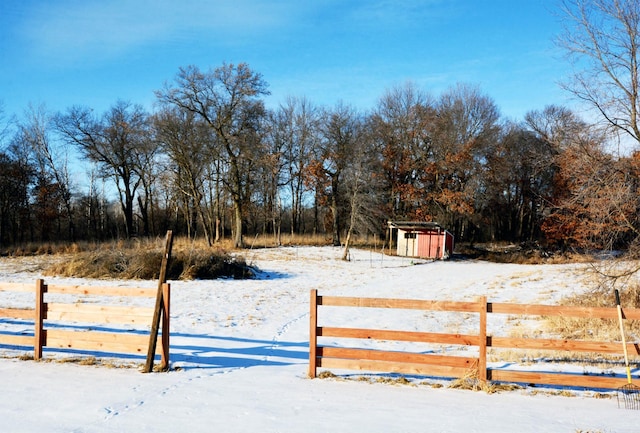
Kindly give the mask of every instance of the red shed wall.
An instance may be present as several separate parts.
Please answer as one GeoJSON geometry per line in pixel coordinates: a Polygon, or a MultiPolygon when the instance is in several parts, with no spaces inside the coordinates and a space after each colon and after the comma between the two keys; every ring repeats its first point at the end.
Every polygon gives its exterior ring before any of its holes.
{"type": "Polygon", "coordinates": [[[447,253],[452,254],[454,250],[454,239],[453,234],[447,231],[444,232],[445,242],[445,246],[444,251],[449,252],[447,253]]]}

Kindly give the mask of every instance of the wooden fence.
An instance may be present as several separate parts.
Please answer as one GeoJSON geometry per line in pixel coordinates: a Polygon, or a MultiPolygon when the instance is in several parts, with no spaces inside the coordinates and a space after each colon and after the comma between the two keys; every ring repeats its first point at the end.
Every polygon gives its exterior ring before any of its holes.
{"type": "MultiPolygon", "coordinates": [[[[602,342],[544,338],[492,336],[487,324],[489,315],[498,314],[521,317],[532,316],[554,316],[609,319],[617,320],[617,308],[598,308],[502,303],[487,302],[486,297],[481,297],[473,302],[466,302],[323,296],[318,295],[317,290],[312,290],[310,302],[310,330],[309,377],[315,377],[319,368],[389,372],[452,378],[462,377],[477,369],[478,379],[502,382],[553,385],[599,389],[618,388],[627,382],[625,377],[557,372],[519,371],[487,368],[487,348],[514,349],[529,349],[566,352],[591,352],[601,354],[623,355],[622,342],[602,342]],[[329,326],[318,326],[318,306],[416,310],[478,314],[478,333],[469,334],[405,331],[329,326]],[[368,340],[404,342],[477,347],[478,357],[457,356],[442,354],[416,353],[365,348],[360,344],[318,345],[318,338],[330,337],[345,342],[368,340]]],[[[626,320],[640,320],[640,309],[622,309],[626,320]]],[[[629,354],[640,354],[638,343],[627,343],[629,354]]]]}
{"type": "MultiPolygon", "coordinates": [[[[34,308],[3,308],[0,303],[0,325],[3,321],[20,320],[20,325],[33,323],[33,332],[25,333],[0,329],[0,346],[26,347],[33,350],[35,360],[41,359],[45,348],[55,351],[55,349],[123,354],[145,355],[150,342],[149,328],[154,314],[154,307],[122,305],[114,305],[117,299],[126,298],[148,298],[151,305],[157,294],[157,289],[146,288],[61,285],[49,285],[39,278],[34,284],[0,283],[0,295],[4,292],[23,292],[28,298],[32,292],[34,296],[34,308]],[[55,296],[55,302],[48,302],[50,297],[55,296]]],[[[170,285],[165,283],[162,287],[163,293],[163,320],[161,326],[160,342],[155,353],[161,355],[161,368],[166,369],[169,364],[169,349],[170,285]]],[[[141,299],[143,304],[148,300],[141,299]]]]}

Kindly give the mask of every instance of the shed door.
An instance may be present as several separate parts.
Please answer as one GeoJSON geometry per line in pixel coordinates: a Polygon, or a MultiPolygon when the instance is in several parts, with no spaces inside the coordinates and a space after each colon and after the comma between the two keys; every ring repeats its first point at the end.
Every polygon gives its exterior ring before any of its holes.
{"type": "Polygon", "coordinates": [[[435,232],[423,232],[418,234],[418,256],[425,258],[441,258],[442,252],[442,248],[441,241],[442,237],[439,233],[435,232]]]}

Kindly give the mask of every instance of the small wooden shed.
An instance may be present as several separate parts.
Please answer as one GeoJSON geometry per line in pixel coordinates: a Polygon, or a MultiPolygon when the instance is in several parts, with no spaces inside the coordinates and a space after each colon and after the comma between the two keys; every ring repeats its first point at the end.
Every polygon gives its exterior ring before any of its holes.
{"type": "Polygon", "coordinates": [[[450,257],[453,251],[454,243],[453,235],[448,231],[435,222],[395,221],[389,221],[388,226],[391,231],[397,230],[397,256],[403,256],[433,259],[446,259],[450,257]]]}

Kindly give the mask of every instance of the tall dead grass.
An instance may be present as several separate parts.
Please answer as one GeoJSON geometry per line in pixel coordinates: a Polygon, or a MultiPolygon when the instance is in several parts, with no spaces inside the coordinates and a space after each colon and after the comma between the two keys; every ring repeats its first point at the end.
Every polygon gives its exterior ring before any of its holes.
{"type": "MultiPolygon", "coordinates": [[[[547,326],[550,330],[568,339],[584,339],[606,341],[620,341],[620,332],[618,320],[612,319],[578,318],[558,316],[546,317],[547,326]]],[[[590,307],[615,307],[615,296],[612,289],[603,285],[599,285],[588,291],[563,298],[560,302],[560,305],[590,307]]],[[[640,308],[640,284],[630,284],[620,291],[621,305],[625,308],[640,308]]],[[[625,320],[624,323],[626,335],[631,339],[640,340],[640,321],[629,321],[625,320]]]]}
{"type": "MultiPolygon", "coordinates": [[[[508,336],[530,338],[539,337],[589,341],[622,343],[618,319],[584,318],[561,316],[544,316],[539,319],[543,326],[533,328],[512,326],[508,336]]],[[[522,349],[492,349],[489,353],[490,361],[511,361],[524,363],[549,362],[576,363],[606,369],[621,363],[622,345],[619,354],[612,354],[577,352],[562,352],[546,350],[522,349]]],[[[586,282],[591,288],[586,291],[563,297],[558,303],[565,306],[615,308],[614,280],[606,276],[595,264],[588,267],[593,271],[585,275],[586,282]]],[[[622,308],[640,308],[640,285],[628,279],[624,285],[619,280],[615,282],[619,289],[622,308]]],[[[627,342],[640,342],[640,321],[624,320],[625,338],[627,342]]],[[[630,352],[630,361],[636,363],[640,362],[640,356],[630,352]]]]}
{"type": "MultiPolygon", "coordinates": [[[[154,238],[139,238],[98,243],[90,242],[64,243],[29,243],[13,247],[0,253],[4,255],[15,256],[57,255],[62,260],[55,260],[45,269],[44,274],[72,277],[97,278],[156,279],[159,273],[165,240],[163,236],[154,238]]],[[[174,237],[172,258],[168,275],[169,279],[210,279],[223,277],[234,278],[249,278],[255,273],[242,257],[242,253],[254,248],[271,248],[281,246],[323,246],[331,244],[331,237],[326,235],[294,235],[287,233],[278,237],[268,234],[245,238],[245,249],[241,250],[234,248],[232,239],[224,239],[216,243],[214,247],[209,246],[203,238],[191,239],[184,237],[174,237]]],[[[361,237],[354,240],[353,246],[364,248],[371,246],[377,248],[379,243],[376,237],[361,237]]]]}
{"type": "MultiPolygon", "coordinates": [[[[245,243],[247,248],[271,248],[281,246],[325,246],[332,245],[332,238],[330,234],[300,234],[282,233],[279,237],[273,234],[261,234],[245,238],[245,243]]],[[[384,245],[384,240],[377,236],[365,236],[353,235],[350,242],[351,247],[368,249],[370,248],[381,249],[384,245]]]]}
{"type": "MultiPolygon", "coordinates": [[[[164,239],[153,239],[118,241],[97,245],[92,249],[69,254],[64,260],[58,260],[45,269],[44,274],[70,277],[91,278],[146,279],[158,279],[164,250],[164,239]]],[[[219,247],[211,248],[203,241],[190,241],[178,238],[174,243],[171,259],[166,278],[184,280],[197,279],[234,278],[239,279],[252,277],[254,272],[240,255],[230,253],[219,247]]]]}
{"type": "Polygon", "coordinates": [[[475,243],[473,244],[461,243],[456,244],[456,252],[468,257],[498,263],[529,264],[554,264],[577,263],[589,263],[595,260],[593,255],[588,253],[578,253],[570,251],[556,251],[543,248],[539,245],[532,243],[515,244],[494,242],[496,243],[475,243]]]}
{"type": "MultiPolygon", "coordinates": [[[[137,249],[146,250],[164,246],[164,236],[160,237],[140,238],[99,242],[82,241],[78,242],[29,242],[7,247],[0,251],[0,255],[9,256],[25,256],[71,254],[108,249],[137,249]]],[[[272,234],[262,234],[254,236],[245,236],[244,240],[246,249],[257,248],[268,248],[280,246],[321,246],[330,245],[332,240],[330,235],[316,234],[296,234],[284,233],[277,237],[272,234]]],[[[183,249],[195,248],[200,249],[211,249],[203,238],[192,239],[182,236],[174,236],[174,248],[183,249]]],[[[228,237],[220,240],[215,244],[215,248],[224,251],[234,251],[233,240],[228,237]]],[[[359,239],[355,245],[359,246],[366,245],[373,237],[359,239]]]]}
{"type": "Polygon", "coordinates": [[[37,243],[25,243],[6,248],[0,251],[0,255],[16,257],[29,256],[51,255],[60,254],[70,254],[95,249],[98,244],[87,242],[59,243],[51,242],[37,243]]]}

